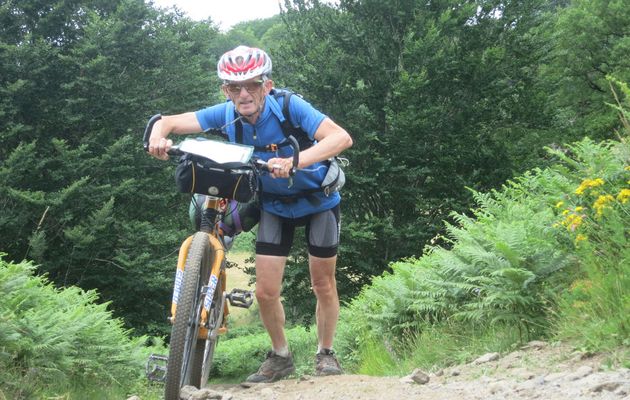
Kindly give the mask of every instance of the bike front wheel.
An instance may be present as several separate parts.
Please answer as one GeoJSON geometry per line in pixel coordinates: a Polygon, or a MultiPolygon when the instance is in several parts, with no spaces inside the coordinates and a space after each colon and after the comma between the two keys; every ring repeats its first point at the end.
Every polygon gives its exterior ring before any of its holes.
{"type": "MultiPolygon", "coordinates": [[[[213,294],[211,303],[206,302],[206,306],[211,305],[205,309],[208,310],[208,337],[204,345],[199,346],[202,350],[200,353],[201,357],[200,364],[200,387],[204,387],[208,381],[213,360],[214,352],[219,339],[219,331],[223,326],[224,310],[226,298],[223,288],[225,287],[224,281],[225,277],[224,273],[220,273],[217,278],[216,283],[216,289],[213,294]]],[[[216,279],[213,274],[210,279],[216,279]]]]}
{"type": "Polygon", "coordinates": [[[184,386],[189,385],[200,386],[201,376],[201,370],[200,366],[203,361],[204,347],[198,336],[199,332],[203,302],[202,286],[209,281],[211,269],[211,258],[214,254],[207,234],[201,232],[194,234],[186,259],[183,278],[171,334],[165,386],[165,400],[180,400],[180,389],[184,386]]]}

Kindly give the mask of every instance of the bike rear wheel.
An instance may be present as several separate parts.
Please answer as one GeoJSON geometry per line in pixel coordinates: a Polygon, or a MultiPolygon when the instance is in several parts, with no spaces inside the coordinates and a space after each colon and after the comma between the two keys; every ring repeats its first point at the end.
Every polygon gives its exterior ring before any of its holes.
{"type": "Polygon", "coordinates": [[[211,258],[214,254],[207,234],[199,232],[194,235],[188,253],[185,264],[183,280],[180,291],[174,322],[171,333],[165,387],[165,400],[180,400],[180,388],[186,385],[200,386],[201,376],[201,370],[200,366],[203,361],[204,341],[198,338],[200,323],[201,308],[203,307],[203,297],[201,291],[203,285],[207,283],[210,275],[211,258]]]}

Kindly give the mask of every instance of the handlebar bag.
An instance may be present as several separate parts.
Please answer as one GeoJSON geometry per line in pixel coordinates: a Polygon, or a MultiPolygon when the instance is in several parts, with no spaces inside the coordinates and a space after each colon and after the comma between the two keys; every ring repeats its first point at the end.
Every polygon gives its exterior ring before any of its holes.
{"type": "Polygon", "coordinates": [[[181,157],[175,172],[175,178],[177,186],[180,192],[201,194],[230,199],[240,202],[249,202],[254,196],[258,188],[258,179],[251,164],[239,162],[219,163],[207,158],[192,154],[186,154],[181,157]]]}

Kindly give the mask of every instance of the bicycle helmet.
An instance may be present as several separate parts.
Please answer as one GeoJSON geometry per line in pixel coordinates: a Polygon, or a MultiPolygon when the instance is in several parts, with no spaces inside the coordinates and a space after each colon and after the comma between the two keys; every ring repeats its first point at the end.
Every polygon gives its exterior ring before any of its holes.
{"type": "Polygon", "coordinates": [[[225,81],[236,81],[234,82],[244,81],[260,75],[265,76],[270,75],[272,71],[272,63],[271,59],[266,52],[260,49],[244,46],[238,46],[238,47],[223,54],[220,59],[217,65],[217,70],[219,78],[225,81]]]}

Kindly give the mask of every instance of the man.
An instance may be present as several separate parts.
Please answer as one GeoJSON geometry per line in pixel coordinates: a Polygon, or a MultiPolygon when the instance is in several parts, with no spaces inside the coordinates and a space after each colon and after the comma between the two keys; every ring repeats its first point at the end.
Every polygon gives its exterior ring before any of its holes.
{"type": "Polygon", "coordinates": [[[270,174],[262,177],[262,207],[256,243],[256,297],[259,305],[261,319],[271,339],[272,349],[258,371],[246,379],[251,382],[272,382],[291,374],[295,369],[284,331],[285,316],[280,297],[285,264],[292,244],[295,226],[305,225],[309,252],[309,267],[312,287],[317,299],[316,314],[318,345],[316,356],[316,375],[342,374],[342,370],[332,349],[334,335],[339,314],[339,301],[336,287],[335,272],[339,234],[339,192],[325,193],[319,190],[327,170],[325,161],[352,146],[352,139],[346,131],[298,96],[292,96],[289,109],[292,124],[301,128],[315,144],[300,151],[298,170],[290,186],[288,177],[292,168],[292,156],[288,146],[274,146],[286,141],[281,126],[281,104],[270,94],[273,88],[271,58],[261,49],[240,46],[222,55],[217,66],[219,78],[223,80],[222,90],[229,101],[199,111],[164,117],[154,125],[149,144],[149,153],[160,159],[168,159],[167,151],[173,143],[167,137],[170,133],[181,134],[196,133],[209,128],[221,128],[228,136],[230,141],[255,146],[257,156],[268,161],[270,174]]]}

